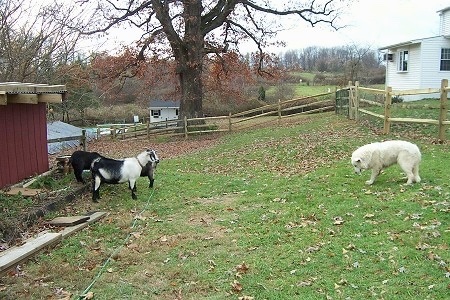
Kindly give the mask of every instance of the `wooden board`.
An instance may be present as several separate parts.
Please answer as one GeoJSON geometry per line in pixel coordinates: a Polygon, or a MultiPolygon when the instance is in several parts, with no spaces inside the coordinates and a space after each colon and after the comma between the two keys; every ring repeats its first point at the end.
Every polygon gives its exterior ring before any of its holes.
{"type": "Polygon", "coordinates": [[[76,232],[86,227],[90,224],[96,221],[101,218],[107,214],[106,212],[96,212],[91,215],[90,215],[88,220],[86,222],[73,226],[65,228],[61,233],[63,238],[76,232]]]}
{"type": "Polygon", "coordinates": [[[40,189],[36,189],[19,187],[13,187],[8,191],[7,190],[6,194],[11,195],[16,195],[20,193],[24,196],[34,196],[43,192],[45,190],[40,189]]]}
{"type": "Polygon", "coordinates": [[[47,232],[35,238],[30,239],[26,241],[24,245],[17,247],[13,247],[5,251],[0,253],[0,274],[4,271],[13,266],[19,263],[23,260],[28,258],[39,251],[43,248],[54,243],[58,241],[62,238],[62,233],[55,233],[47,232]]]}
{"type": "Polygon", "coordinates": [[[89,216],[84,216],[89,219],[83,223],[65,228],[63,231],[56,233],[47,232],[35,238],[28,239],[24,245],[17,247],[13,247],[3,252],[0,252],[0,274],[12,267],[27,259],[45,247],[57,242],[62,239],[86,227],[90,224],[96,221],[107,214],[106,212],[96,212],[89,216]]]}
{"type": "Polygon", "coordinates": [[[87,216],[71,216],[67,217],[58,217],[48,222],[48,224],[56,226],[72,226],[80,224],[86,222],[91,217],[87,216]]]}

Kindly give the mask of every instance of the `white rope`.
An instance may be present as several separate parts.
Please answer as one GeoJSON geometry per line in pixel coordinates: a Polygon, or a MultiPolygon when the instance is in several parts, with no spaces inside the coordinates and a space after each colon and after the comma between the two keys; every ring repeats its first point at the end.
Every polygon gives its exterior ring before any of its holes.
{"type": "MultiPolygon", "coordinates": [[[[106,260],[103,264],[98,272],[92,281],[88,286],[82,293],[82,294],[78,296],[78,299],[85,299],[86,294],[88,293],[95,283],[100,277],[104,272],[105,269],[114,256],[115,257],[123,247],[125,245],[126,245],[132,235],[133,234],[129,233],[122,244],[118,247],[115,250],[106,260]]],[[[154,191],[154,189],[152,189],[150,194],[144,207],[136,216],[140,215],[146,211],[149,206],[151,198],[152,198],[154,191]]],[[[132,225],[131,224],[131,229],[135,228],[138,218],[134,217],[133,220],[134,218],[132,225]]]]}

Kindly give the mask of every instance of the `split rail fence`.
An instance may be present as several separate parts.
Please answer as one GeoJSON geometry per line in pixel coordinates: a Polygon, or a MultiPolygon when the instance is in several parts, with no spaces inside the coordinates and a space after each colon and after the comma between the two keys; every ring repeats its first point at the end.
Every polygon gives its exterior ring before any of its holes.
{"type": "Polygon", "coordinates": [[[390,86],[383,90],[370,88],[360,87],[357,81],[354,85],[349,81],[349,86],[336,92],[336,113],[347,114],[349,119],[359,121],[362,115],[369,115],[383,121],[383,134],[390,134],[392,123],[428,124],[437,126],[437,134],[438,140],[442,142],[446,140],[446,131],[450,122],[446,119],[449,113],[448,106],[448,93],[450,89],[448,86],[448,79],[441,80],[441,88],[416,89],[410,90],[393,90],[390,86]],[[426,118],[398,117],[392,116],[394,106],[408,106],[407,102],[393,104],[393,100],[398,99],[406,95],[438,94],[440,95],[438,112],[435,114],[435,118],[426,118]],[[374,95],[373,100],[367,99],[369,94],[374,95]],[[376,108],[369,110],[372,107],[376,108]]]}
{"type": "Polygon", "coordinates": [[[278,101],[278,103],[265,105],[257,108],[225,116],[220,116],[196,118],[188,118],[155,122],[149,122],[137,124],[125,125],[97,125],[97,137],[103,136],[102,132],[108,131],[108,135],[113,139],[123,139],[135,137],[139,137],[145,135],[149,138],[156,135],[180,135],[186,138],[190,135],[219,132],[230,132],[234,130],[241,130],[250,127],[256,126],[261,123],[276,122],[279,124],[285,119],[304,114],[308,114],[327,111],[333,111],[335,107],[334,91],[305,97],[297,98],[285,101],[278,101]]]}

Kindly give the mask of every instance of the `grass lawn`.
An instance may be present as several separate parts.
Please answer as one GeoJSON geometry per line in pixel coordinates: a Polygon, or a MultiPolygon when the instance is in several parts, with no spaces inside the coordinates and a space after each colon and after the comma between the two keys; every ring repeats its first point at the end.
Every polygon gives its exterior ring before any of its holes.
{"type": "MultiPolygon", "coordinates": [[[[145,178],[138,181],[138,201],[132,200],[126,185],[102,186],[100,203],[90,203],[90,194],[83,198],[84,209],[109,211],[108,216],[23,265],[16,276],[5,276],[0,279],[0,299],[81,299],[86,292],[98,299],[392,299],[448,299],[450,283],[450,227],[449,223],[450,181],[449,144],[431,144],[417,134],[414,140],[422,150],[421,183],[410,186],[405,185],[406,180],[397,165],[385,170],[372,187],[364,184],[370,175],[367,171],[361,177],[353,174],[350,159],[351,152],[362,144],[393,137],[378,136],[353,122],[330,113],[298,117],[298,122],[283,126],[257,129],[224,135],[219,145],[177,158],[162,160],[158,167],[154,190],[149,190],[145,178]]],[[[157,150],[163,152],[165,143],[160,143],[157,150]]]]}

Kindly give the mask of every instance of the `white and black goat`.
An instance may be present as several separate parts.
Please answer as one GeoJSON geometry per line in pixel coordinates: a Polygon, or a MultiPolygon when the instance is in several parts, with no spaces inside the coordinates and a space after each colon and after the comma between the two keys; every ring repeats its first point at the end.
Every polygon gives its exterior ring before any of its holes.
{"type": "Polygon", "coordinates": [[[91,171],[93,180],[92,199],[95,203],[100,198],[99,189],[101,184],[104,183],[115,184],[128,182],[133,199],[137,199],[136,192],[136,181],[141,175],[142,169],[150,162],[159,162],[158,156],[154,150],[149,150],[149,149],[134,157],[119,160],[101,157],[94,160],[91,166],[91,171]]]}
{"type": "Polygon", "coordinates": [[[78,151],[73,152],[70,158],[69,159],[69,163],[72,165],[73,171],[77,181],[80,182],[85,183],[85,181],[82,175],[83,171],[86,170],[90,170],[91,165],[94,160],[103,156],[96,152],[90,152],[78,150],[78,151]]]}

